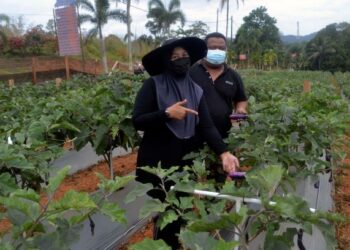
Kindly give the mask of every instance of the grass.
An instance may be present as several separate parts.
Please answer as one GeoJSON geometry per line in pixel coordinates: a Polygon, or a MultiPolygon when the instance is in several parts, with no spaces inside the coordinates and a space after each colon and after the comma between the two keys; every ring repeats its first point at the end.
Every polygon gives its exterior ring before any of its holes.
{"type": "Polygon", "coordinates": [[[0,67],[0,75],[5,75],[16,74],[27,73],[31,73],[32,71],[32,69],[28,67],[14,67],[16,68],[8,69],[1,69],[0,67]]]}

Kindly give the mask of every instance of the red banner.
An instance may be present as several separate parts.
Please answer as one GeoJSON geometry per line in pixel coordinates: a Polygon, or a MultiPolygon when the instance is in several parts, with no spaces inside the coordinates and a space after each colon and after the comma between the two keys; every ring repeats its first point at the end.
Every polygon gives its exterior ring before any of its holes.
{"type": "Polygon", "coordinates": [[[247,59],[247,58],[246,54],[240,54],[239,56],[239,60],[242,61],[248,60],[247,59]]]}

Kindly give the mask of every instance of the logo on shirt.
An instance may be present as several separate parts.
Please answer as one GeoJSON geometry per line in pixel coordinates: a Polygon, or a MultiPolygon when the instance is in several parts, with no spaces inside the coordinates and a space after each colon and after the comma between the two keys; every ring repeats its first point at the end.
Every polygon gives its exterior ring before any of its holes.
{"type": "Polygon", "coordinates": [[[227,81],[226,79],[225,83],[228,84],[232,86],[234,83],[230,81],[227,81]]]}

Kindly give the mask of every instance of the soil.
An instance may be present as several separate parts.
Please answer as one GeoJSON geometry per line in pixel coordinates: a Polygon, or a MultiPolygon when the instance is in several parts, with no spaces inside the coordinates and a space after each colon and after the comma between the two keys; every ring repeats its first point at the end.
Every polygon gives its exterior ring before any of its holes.
{"type": "MultiPolygon", "coordinates": [[[[103,174],[107,178],[109,178],[109,170],[108,166],[105,162],[101,162],[88,168],[83,170],[81,170],[70,176],[66,177],[61,185],[56,192],[54,198],[58,199],[62,198],[64,194],[68,191],[73,189],[80,192],[95,192],[98,188],[99,180],[95,173],[103,174]]],[[[126,175],[130,173],[136,169],[136,161],[137,153],[133,153],[128,155],[114,158],[113,163],[114,174],[117,176],[122,176],[126,175]]]]}
{"type": "MultiPolygon", "coordinates": [[[[98,186],[99,180],[95,173],[97,172],[102,174],[109,179],[109,170],[108,166],[105,162],[101,162],[86,169],[81,170],[70,176],[66,177],[58,189],[55,194],[54,199],[59,199],[63,197],[66,192],[73,189],[77,191],[84,192],[92,192],[97,190],[98,186]]],[[[126,175],[130,173],[136,169],[136,160],[137,154],[136,152],[123,156],[117,157],[113,159],[113,166],[114,172],[116,176],[122,176],[126,175]]],[[[8,219],[2,219],[0,222],[0,234],[4,233],[11,229],[12,226],[8,219]]],[[[48,198],[43,195],[41,197],[41,204],[45,204],[48,198]]]]}
{"type": "MultiPolygon", "coordinates": [[[[348,154],[346,158],[343,162],[345,168],[339,169],[336,173],[336,189],[334,198],[336,205],[336,211],[347,217],[346,221],[337,225],[337,237],[340,250],[346,250],[350,249],[350,187],[350,149],[346,149],[348,154]]],[[[73,189],[77,191],[88,192],[92,192],[97,190],[99,181],[95,173],[98,172],[109,178],[109,170],[107,165],[104,161],[99,163],[65,178],[65,179],[55,194],[55,199],[62,198],[66,192],[73,189]]],[[[132,153],[125,156],[117,157],[113,159],[113,166],[115,175],[119,176],[123,176],[130,173],[135,170],[137,153],[132,153]]],[[[141,241],[145,238],[152,238],[154,224],[150,221],[140,230],[133,235],[131,237],[123,246],[116,248],[119,250],[126,250],[131,245],[141,241]]],[[[2,219],[0,222],[0,235],[11,229],[12,225],[7,219],[2,219]]],[[[46,197],[42,196],[41,202],[43,203],[47,202],[46,197]]]]}
{"type": "Polygon", "coordinates": [[[120,247],[116,248],[116,250],[128,250],[130,245],[132,245],[142,241],[143,239],[148,238],[152,239],[153,237],[153,233],[154,223],[150,221],[140,230],[138,231],[134,234],[132,236],[125,244],[120,247]]]}
{"type": "MultiPolygon", "coordinates": [[[[350,190],[350,149],[344,149],[348,154],[346,158],[343,162],[344,168],[339,169],[336,173],[336,190],[334,198],[336,205],[336,211],[344,216],[346,219],[344,222],[337,225],[337,231],[338,249],[343,250],[349,250],[350,248],[350,190]]],[[[153,234],[153,230],[154,224],[150,222],[136,233],[129,239],[127,243],[116,249],[117,250],[127,250],[130,245],[137,243],[141,241],[145,238],[152,238],[153,234]]],[[[239,171],[246,171],[250,169],[250,167],[243,168],[243,166],[239,171]]]]}
{"type": "Polygon", "coordinates": [[[350,232],[350,149],[346,149],[347,156],[343,163],[344,168],[338,170],[336,174],[335,201],[336,207],[336,211],[346,217],[345,221],[337,225],[337,229],[338,249],[343,250],[350,250],[350,236],[349,238],[350,232]]]}
{"type": "Polygon", "coordinates": [[[5,233],[12,228],[12,225],[8,219],[4,219],[0,220],[0,234],[4,234],[5,233]]]}

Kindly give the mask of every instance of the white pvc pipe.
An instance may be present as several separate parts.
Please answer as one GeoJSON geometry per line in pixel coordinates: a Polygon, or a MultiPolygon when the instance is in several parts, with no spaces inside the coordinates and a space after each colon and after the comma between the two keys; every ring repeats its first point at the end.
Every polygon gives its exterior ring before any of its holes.
{"type": "Polygon", "coordinates": [[[110,76],[111,76],[113,71],[115,68],[119,63],[118,59],[117,61],[115,61],[114,65],[113,65],[111,70],[109,74],[107,75],[110,76]]]}
{"type": "MultiPolygon", "coordinates": [[[[235,207],[236,213],[240,213],[239,212],[241,208],[241,204],[242,205],[241,201],[237,200],[236,201],[235,207]]],[[[237,229],[235,227],[234,230],[234,241],[239,242],[240,240],[239,234],[237,233],[239,233],[237,229]]],[[[233,249],[235,250],[239,250],[239,246],[238,246],[233,249]]],[[[241,228],[241,224],[237,226],[239,227],[240,228],[241,228]]]]}
{"type": "Polygon", "coordinates": [[[8,138],[7,143],[9,145],[13,145],[13,142],[10,136],[8,136],[7,140],[8,138]]]}
{"type": "MultiPolygon", "coordinates": [[[[213,192],[209,191],[194,189],[192,193],[194,194],[206,196],[213,197],[220,199],[224,199],[232,201],[235,201],[235,210],[237,214],[241,208],[242,203],[262,204],[261,200],[257,198],[246,198],[228,195],[221,194],[217,192],[213,192]]],[[[234,232],[234,240],[239,243],[239,236],[237,231],[235,227],[234,232]]],[[[269,205],[273,206],[276,205],[276,202],[270,201],[269,200],[269,205]]],[[[313,208],[309,208],[312,213],[316,213],[316,209],[313,208]]],[[[235,250],[239,250],[239,246],[238,246],[233,249],[235,250]]],[[[174,189],[174,186],[172,186],[171,189],[174,189]]],[[[241,227],[241,224],[237,226],[241,227]]]]}
{"type": "MultiPolygon", "coordinates": [[[[192,193],[195,194],[201,195],[218,198],[219,199],[224,199],[234,201],[241,203],[247,203],[258,204],[262,204],[261,200],[257,198],[246,198],[228,195],[221,194],[217,192],[213,192],[209,191],[194,189],[192,193]]],[[[269,205],[273,205],[272,206],[276,205],[276,202],[270,201],[269,200],[269,205]]],[[[310,207],[310,211],[315,214],[316,210],[317,209],[311,208],[310,207]]],[[[172,190],[175,187],[171,187],[172,190]]]]}

